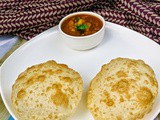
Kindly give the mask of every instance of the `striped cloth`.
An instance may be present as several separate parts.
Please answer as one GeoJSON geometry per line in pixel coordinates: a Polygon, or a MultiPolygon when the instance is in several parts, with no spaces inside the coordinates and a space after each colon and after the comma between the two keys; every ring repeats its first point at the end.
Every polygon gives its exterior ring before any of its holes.
{"type": "Polygon", "coordinates": [[[80,11],[92,11],[102,15],[105,19],[107,21],[122,25],[139,32],[155,41],[160,44],[160,0],[0,0],[0,35],[9,34],[16,35],[28,40],[47,29],[54,26],[58,24],[61,19],[68,14],[73,12],[80,11]]]}

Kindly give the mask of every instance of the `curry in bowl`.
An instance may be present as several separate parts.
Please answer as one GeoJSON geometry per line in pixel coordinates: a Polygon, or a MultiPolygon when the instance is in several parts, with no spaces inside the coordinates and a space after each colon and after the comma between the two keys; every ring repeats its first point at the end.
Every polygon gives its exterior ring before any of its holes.
{"type": "Polygon", "coordinates": [[[72,16],[65,20],[63,22],[61,26],[62,31],[67,34],[73,36],[85,36],[93,34],[97,32],[101,29],[103,25],[102,21],[98,18],[92,15],[84,14],[80,14],[72,16]]]}

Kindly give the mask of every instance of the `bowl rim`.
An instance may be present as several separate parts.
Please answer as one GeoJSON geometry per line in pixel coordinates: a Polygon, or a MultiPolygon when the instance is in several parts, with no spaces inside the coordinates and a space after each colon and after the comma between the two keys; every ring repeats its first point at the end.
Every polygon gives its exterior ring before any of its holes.
{"type": "Polygon", "coordinates": [[[58,27],[60,32],[61,33],[67,37],[78,39],[76,38],[86,38],[94,36],[98,34],[104,29],[105,29],[105,23],[106,23],[103,17],[100,15],[94,12],[86,11],[79,11],[81,12],[76,12],[69,14],[63,18],[61,20],[59,23],[58,27]],[[89,35],[83,36],[75,36],[69,35],[62,31],[61,26],[63,22],[63,21],[72,16],[77,15],[79,14],[83,14],[92,15],[98,18],[102,21],[103,25],[101,29],[94,33],[89,35]]]}

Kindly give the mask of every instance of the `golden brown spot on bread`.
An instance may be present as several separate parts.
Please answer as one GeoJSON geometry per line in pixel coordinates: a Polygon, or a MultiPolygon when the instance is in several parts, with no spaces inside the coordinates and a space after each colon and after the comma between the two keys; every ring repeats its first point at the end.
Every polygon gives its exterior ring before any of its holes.
{"type": "Polygon", "coordinates": [[[94,113],[94,117],[97,117],[99,115],[95,114],[94,113]]]}
{"type": "Polygon", "coordinates": [[[25,84],[27,84],[29,86],[33,85],[35,82],[44,82],[45,78],[45,76],[43,75],[41,75],[37,77],[31,77],[31,78],[27,80],[25,84]]]}
{"type": "Polygon", "coordinates": [[[56,119],[59,117],[56,115],[53,117],[56,119]]]}
{"type": "Polygon", "coordinates": [[[89,93],[88,91],[88,95],[87,106],[89,106],[93,98],[93,94],[91,92],[89,93]]]}
{"type": "Polygon", "coordinates": [[[96,114],[99,109],[97,106],[94,110],[94,111],[96,114]]]}
{"type": "Polygon", "coordinates": [[[72,105],[70,105],[70,109],[72,109],[72,105]]]}
{"type": "Polygon", "coordinates": [[[112,77],[109,77],[105,78],[105,80],[109,81],[115,79],[112,77]]]}
{"type": "Polygon", "coordinates": [[[118,71],[116,74],[118,78],[123,77],[127,77],[127,74],[123,71],[118,71]]]}
{"type": "Polygon", "coordinates": [[[54,74],[54,70],[53,72],[50,68],[49,70],[45,70],[42,72],[46,74],[53,75],[54,74]]]}
{"type": "MultiPolygon", "coordinates": [[[[50,65],[53,66],[57,64],[55,61],[51,60],[50,60],[46,62],[46,65],[50,65]]],[[[43,64],[42,63],[42,65],[43,65],[43,64]]]]}
{"type": "Polygon", "coordinates": [[[64,106],[62,107],[67,108],[69,103],[68,97],[65,95],[67,94],[65,94],[59,89],[57,89],[55,94],[52,94],[51,97],[52,102],[57,106],[64,106]]]}
{"type": "Polygon", "coordinates": [[[142,119],[144,115],[143,114],[139,114],[137,117],[137,119],[142,119]]]}
{"type": "Polygon", "coordinates": [[[56,91],[56,93],[51,95],[51,99],[53,103],[57,106],[62,106],[66,108],[68,107],[68,103],[69,101],[67,96],[65,95],[67,94],[65,94],[61,91],[62,85],[57,83],[52,85],[52,89],[55,89],[56,91]]]}
{"type": "Polygon", "coordinates": [[[60,81],[61,80],[67,83],[72,84],[72,79],[69,77],[60,77],[60,81]]]}
{"type": "Polygon", "coordinates": [[[124,100],[122,96],[120,98],[120,102],[124,102],[124,100]]]}
{"type": "Polygon", "coordinates": [[[123,79],[119,81],[112,87],[112,91],[116,91],[120,93],[124,93],[128,91],[129,89],[129,84],[127,80],[125,79],[123,79]]]}
{"type": "Polygon", "coordinates": [[[59,64],[59,66],[64,68],[68,68],[69,67],[65,64],[59,64]]]}
{"type": "Polygon", "coordinates": [[[49,86],[46,88],[46,90],[47,92],[51,90],[53,88],[49,86]]]}
{"type": "Polygon", "coordinates": [[[25,72],[22,72],[18,77],[19,79],[20,77],[20,79],[25,77],[26,73],[25,75],[25,72]]]}
{"type": "Polygon", "coordinates": [[[62,85],[57,83],[55,84],[54,85],[53,83],[52,88],[58,90],[56,89],[61,89],[62,85]]]}
{"type": "Polygon", "coordinates": [[[27,107],[28,105],[28,103],[24,103],[26,104],[27,107]]]}
{"type": "Polygon", "coordinates": [[[137,95],[138,102],[140,102],[142,106],[143,104],[144,106],[149,104],[149,102],[150,104],[153,99],[153,96],[150,90],[151,89],[146,88],[148,87],[143,87],[141,88],[140,88],[139,92],[138,90],[136,97],[137,95]]]}
{"type": "Polygon", "coordinates": [[[157,89],[158,87],[158,82],[156,80],[155,85],[157,89]]]}
{"type": "Polygon", "coordinates": [[[101,69],[104,69],[106,65],[105,63],[104,65],[102,65],[101,69]]]}
{"type": "Polygon", "coordinates": [[[133,113],[131,112],[128,113],[131,115],[133,115],[133,113]]]}
{"type": "Polygon", "coordinates": [[[48,116],[49,119],[52,119],[52,114],[51,112],[48,116]]]}
{"type": "Polygon", "coordinates": [[[34,92],[32,90],[28,92],[31,94],[34,92]]]}
{"type": "Polygon", "coordinates": [[[32,116],[32,119],[35,119],[35,116],[32,116]]]}
{"type": "Polygon", "coordinates": [[[146,80],[144,80],[145,85],[146,84],[148,84],[150,83],[146,80]]]}
{"type": "Polygon", "coordinates": [[[137,62],[133,60],[130,60],[128,63],[128,68],[135,67],[137,66],[137,62]]]}
{"type": "Polygon", "coordinates": [[[19,99],[23,99],[25,97],[26,93],[27,92],[23,89],[21,89],[17,94],[17,98],[19,99]]]}
{"type": "Polygon", "coordinates": [[[37,82],[44,82],[45,78],[45,76],[43,75],[41,75],[37,77],[37,82]]]}
{"type": "Polygon", "coordinates": [[[108,106],[113,106],[114,105],[114,101],[110,98],[110,94],[106,91],[104,92],[105,98],[102,100],[100,101],[103,102],[108,106]]]}
{"type": "Polygon", "coordinates": [[[119,116],[117,116],[117,120],[121,120],[123,119],[119,116]]]}
{"type": "Polygon", "coordinates": [[[16,109],[20,114],[22,111],[20,109],[16,108],[16,109]]]}
{"type": "Polygon", "coordinates": [[[151,76],[146,73],[145,74],[149,80],[152,86],[154,86],[156,82],[156,80],[151,76]]]}
{"type": "Polygon", "coordinates": [[[44,93],[39,94],[42,96],[46,94],[44,93]]]}
{"type": "Polygon", "coordinates": [[[59,69],[55,71],[55,74],[61,74],[63,72],[61,71],[63,70],[59,69]]]}
{"type": "Polygon", "coordinates": [[[40,104],[40,107],[44,106],[42,105],[44,104],[40,104]]]}
{"type": "Polygon", "coordinates": [[[113,106],[114,105],[114,101],[112,99],[108,99],[106,103],[108,106],[113,106]]]}
{"type": "Polygon", "coordinates": [[[34,78],[29,78],[31,79],[27,80],[26,84],[30,86],[31,85],[34,83],[34,78]]]}
{"type": "Polygon", "coordinates": [[[136,69],[135,71],[134,69],[133,74],[136,80],[139,80],[140,79],[140,75],[141,75],[136,69]]]}
{"type": "Polygon", "coordinates": [[[33,71],[31,70],[35,69],[37,68],[35,66],[30,66],[32,67],[27,68],[27,71],[33,71]]]}
{"type": "Polygon", "coordinates": [[[54,83],[56,84],[52,84],[52,86],[48,86],[46,89],[47,92],[53,89],[58,90],[56,89],[61,89],[62,87],[62,85],[58,83],[54,83]]]}
{"type": "Polygon", "coordinates": [[[131,96],[127,91],[125,94],[125,96],[129,101],[131,97],[131,96]]]}
{"type": "Polygon", "coordinates": [[[110,68],[106,68],[106,71],[110,70],[108,69],[110,68]]]}
{"type": "Polygon", "coordinates": [[[70,89],[69,88],[69,92],[72,94],[74,94],[74,90],[70,89]]]}
{"type": "Polygon", "coordinates": [[[110,96],[110,94],[106,91],[104,91],[104,94],[106,98],[109,98],[110,96]]]}
{"type": "Polygon", "coordinates": [[[25,78],[26,74],[24,72],[22,73],[18,76],[18,77],[16,81],[18,82],[19,81],[23,80],[25,78]]]}
{"type": "Polygon", "coordinates": [[[18,101],[16,99],[15,104],[18,105],[18,101]]]}
{"type": "Polygon", "coordinates": [[[149,65],[144,63],[143,66],[148,70],[151,75],[154,75],[154,71],[153,70],[149,65]]]}

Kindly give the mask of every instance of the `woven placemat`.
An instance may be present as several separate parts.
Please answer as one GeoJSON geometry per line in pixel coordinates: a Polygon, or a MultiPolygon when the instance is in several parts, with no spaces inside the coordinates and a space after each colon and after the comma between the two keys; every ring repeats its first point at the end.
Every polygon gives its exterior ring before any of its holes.
{"type": "MultiPolygon", "coordinates": [[[[0,67],[4,61],[18,48],[26,42],[26,40],[19,39],[16,43],[11,49],[12,50],[10,50],[4,55],[2,59],[0,59],[0,67]]],[[[5,106],[2,100],[1,95],[0,97],[0,120],[9,120],[10,116],[10,115],[5,106]]],[[[160,120],[160,114],[159,114],[156,120],[160,120]]]]}

